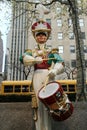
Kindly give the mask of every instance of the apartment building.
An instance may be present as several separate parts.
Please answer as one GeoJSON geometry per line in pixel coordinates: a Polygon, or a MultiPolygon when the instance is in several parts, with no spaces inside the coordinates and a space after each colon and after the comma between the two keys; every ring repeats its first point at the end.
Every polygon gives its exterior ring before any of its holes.
{"type": "Polygon", "coordinates": [[[24,75],[23,74],[23,66],[19,61],[20,54],[21,55],[22,55],[24,51],[24,50],[28,48],[27,45],[28,45],[27,42],[27,38],[28,40],[27,36],[28,32],[26,31],[28,31],[26,27],[27,27],[28,20],[27,7],[26,3],[23,2],[17,3],[14,2],[13,5],[13,9],[12,24],[10,30],[9,34],[8,32],[7,48],[7,56],[8,62],[7,60],[8,68],[8,72],[7,76],[8,74],[7,79],[10,80],[19,80],[23,79],[21,80],[25,79],[24,75]]]}
{"type": "MultiPolygon", "coordinates": [[[[62,14],[65,12],[62,13],[63,9],[64,8],[60,6],[60,5],[55,8],[55,12],[50,12],[50,14],[46,16],[45,16],[44,20],[50,23],[52,28],[51,36],[50,37],[48,41],[47,42],[47,46],[50,47],[55,48],[59,48],[59,53],[63,58],[64,60],[66,65],[70,67],[72,69],[76,68],[76,47],[75,36],[73,32],[73,28],[72,21],[68,15],[68,11],[67,14],[61,15],[62,14]]],[[[84,43],[84,48],[85,62],[86,68],[87,66],[87,36],[86,38],[87,34],[87,26],[86,21],[87,23],[87,17],[85,15],[81,15],[79,18],[79,24],[82,32],[81,37],[83,39],[84,43]]],[[[28,43],[28,48],[32,48],[31,49],[35,47],[36,45],[36,43],[31,33],[31,30],[30,33],[28,37],[29,39],[28,38],[29,45],[28,43]]]]}
{"type": "Polygon", "coordinates": [[[2,72],[3,62],[3,52],[4,54],[3,49],[3,41],[1,37],[1,31],[0,33],[0,72],[2,72]]]}

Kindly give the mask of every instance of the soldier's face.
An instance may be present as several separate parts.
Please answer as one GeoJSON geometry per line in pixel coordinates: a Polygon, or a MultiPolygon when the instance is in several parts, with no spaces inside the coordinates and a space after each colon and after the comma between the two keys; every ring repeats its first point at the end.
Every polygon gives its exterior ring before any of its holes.
{"type": "Polygon", "coordinates": [[[42,34],[40,34],[36,36],[36,41],[41,44],[45,43],[47,40],[47,36],[42,34]]]}

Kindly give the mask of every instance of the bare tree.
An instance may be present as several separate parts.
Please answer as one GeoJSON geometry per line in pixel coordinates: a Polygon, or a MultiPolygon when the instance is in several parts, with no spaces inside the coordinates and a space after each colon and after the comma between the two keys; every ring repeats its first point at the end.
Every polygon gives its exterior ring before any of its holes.
{"type": "MultiPolygon", "coordinates": [[[[31,78],[34,70],[32,66],[25,66],[22,64],[21,66],[20,60],[17,64],[16,60],[14,63],[12,63],[11,67],[14,67],[17,71],[22,72],[25,78],[26,81],[29,77],[30,76],[31,78]]],[[[11,68],[10,67],[10,69],[11,69],[11,68]]]]}
{"type": "Polygon", "coordinates": [[[69,67],[71,66],[65,65],[65,71],[64,72],[66,73],[67,77],[67,79],[72,79],[73,80],[77,78],[77,68],[76,67],[74,68],[69,67]]]}
{"type": "Polygon", "coordinates": [[[23,72],[25,79],[26,80],[27,80],[32,71],[33,71],[31,66],[24,67],[26,66],[22,65],[21,67],[19,63],[19,65],[14,63],[13,62],[13,67],[16,67],[14,68],[18,70],[16,71],[23,72]]]}
{"type": "Polygon", "coordinates": [[[68,0],[70,6],[69,11],[69,13],[71,17],[73,24],[73,31],[75,35],[76,45],[76,57],[77,61],[76,59],[77,63],[77,91],[78,89],[77,94],[77,100],[81,100],[82,96],[84,99],[85,101],[86,99],[86,97],[84,89],[85,89],[86,85],[86,76],[85,72],[86,72],[84,56],[84,46],[83,48],[84,43],[81,37],[82,31],[81,33],[81,29],[79,25],[79,17],[78,12],[77,1],[75,0],[68,0]]]}

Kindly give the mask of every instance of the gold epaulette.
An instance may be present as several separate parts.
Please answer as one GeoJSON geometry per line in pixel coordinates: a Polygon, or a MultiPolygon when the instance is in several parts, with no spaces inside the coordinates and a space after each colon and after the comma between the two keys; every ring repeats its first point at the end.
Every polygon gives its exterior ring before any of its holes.
{"type": "Polygon", "coordinates": [[[25,53],[29,52],[27,53],[32,53],[32,50],[31,49],[27,49],[26,48],[25,53]]]}
{"type": "Polygon", "coordinates": [[[58,53],[59,49],[57,48],[53,48],[51,51],[51,53],[58,53]]]}

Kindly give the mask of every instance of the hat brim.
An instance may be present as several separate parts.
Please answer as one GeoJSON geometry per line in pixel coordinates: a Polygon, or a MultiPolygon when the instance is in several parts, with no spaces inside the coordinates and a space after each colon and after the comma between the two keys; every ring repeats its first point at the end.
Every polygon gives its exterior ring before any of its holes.
{"type": "Polygon", "coordinates": [[[34,29],[36,30],[32,30],[32,32],[51,32],[51,30],[49,29],[34,29]]]}
{"type": "Polygon", "coordinates": [[[43,35],[48,36],[48,33],[46,32],[41,31],[39,32],[35,32],[35,36],[43,35]]]}
{"type": "Polygon", "coordinates": [[[34,38],[36,37],[35,33],[38,32],[38,33],[41,32],[47,32],[47,36],[46,34],[48,40],[49,37],[51,32],[51,30],[49,29],[38,29],[36,30],[32,30],[32,31],[34,38]]]}

